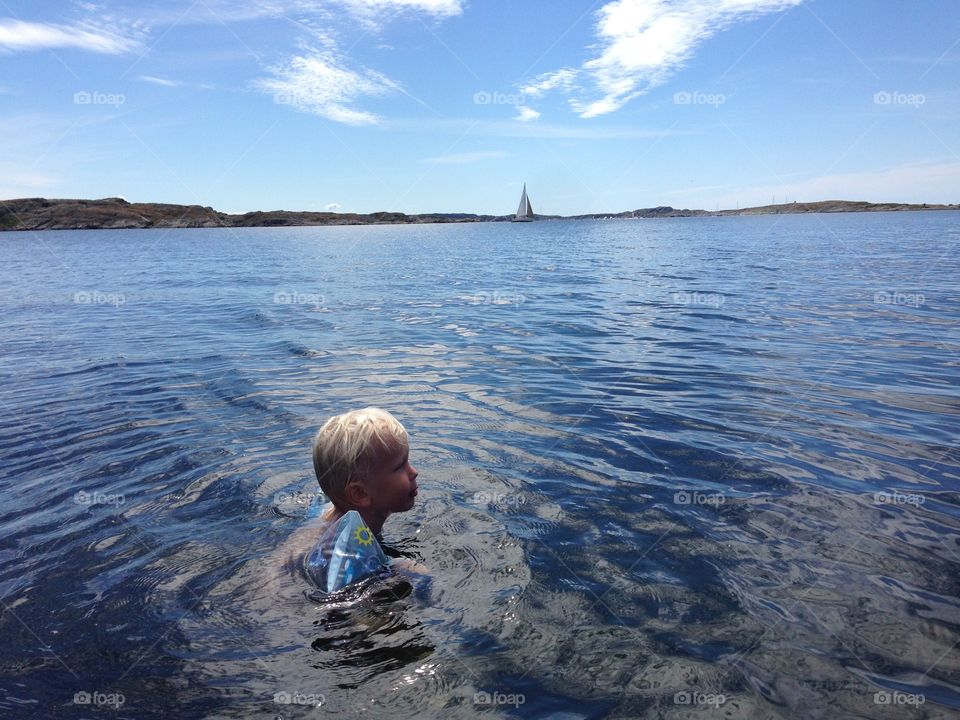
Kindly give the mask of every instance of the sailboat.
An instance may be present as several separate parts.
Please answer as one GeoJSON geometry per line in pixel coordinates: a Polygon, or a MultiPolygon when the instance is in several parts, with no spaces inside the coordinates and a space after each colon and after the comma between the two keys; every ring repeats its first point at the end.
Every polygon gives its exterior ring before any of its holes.
{"type": "Polygon", "coordinates": [[[525,182],[519,206],[516,214],[512,221],[515,222],[529,222],[535,220],[535,215],[529,200],[526,189],[525,182]]]}

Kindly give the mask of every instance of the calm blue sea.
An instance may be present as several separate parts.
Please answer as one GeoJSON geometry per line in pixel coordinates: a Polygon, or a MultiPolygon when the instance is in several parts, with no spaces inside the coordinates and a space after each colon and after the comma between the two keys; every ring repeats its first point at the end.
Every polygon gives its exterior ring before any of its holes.
{"type": "Polygon", "coordinates": [[[476,717],[573,718],[626,717],[947,717],[960,708],[960,213],[908,213],[325,228],[93,231],[0,234],[0,713],[16,718],[476,717]],[[409,428],[421,489],[415,510],[388,520],[385,538],[429,567],[430,576],[326,604],[272,574],[272,555],[299,525],[316,488],[310,460],[311,435],[330,414],[370,404],[388,408],[409,428]]]}

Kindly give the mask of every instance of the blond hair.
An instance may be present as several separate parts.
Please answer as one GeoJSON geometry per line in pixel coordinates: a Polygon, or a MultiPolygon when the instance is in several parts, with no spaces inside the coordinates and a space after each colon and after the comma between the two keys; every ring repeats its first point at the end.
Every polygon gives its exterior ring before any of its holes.
{"type": "Polygon", "coordinates": [[[318,482],[325,495],[336,505],[346,486],[351,480],[363,477],[372,469],[371,465],[379,451],[397,446],[408,447],[408,434],[403,425],[387,411],[374,407],[367,407],[331,417],[316,434],[313,444],[313,463],[318,482]]]}

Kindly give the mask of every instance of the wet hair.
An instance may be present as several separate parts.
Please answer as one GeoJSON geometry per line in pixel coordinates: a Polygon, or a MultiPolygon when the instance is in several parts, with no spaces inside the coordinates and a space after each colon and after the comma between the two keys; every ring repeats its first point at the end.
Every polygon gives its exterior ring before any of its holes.
{"type": "Polygon", "coordinates": [[[342,496],[345,488],[350,480],[362,477],[371,471],[378,452],[386,448],[407,447],[409,441],[407,432],[401,423],[388,412],[379,408],[367,407],[331,417],[316,434],[313,444],[313,465],[322,492],[336,505],[342,496]]]}

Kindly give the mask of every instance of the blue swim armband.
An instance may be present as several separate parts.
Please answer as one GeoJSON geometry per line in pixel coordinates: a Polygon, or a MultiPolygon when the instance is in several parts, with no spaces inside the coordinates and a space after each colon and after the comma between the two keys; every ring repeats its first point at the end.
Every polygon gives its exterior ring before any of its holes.
{"type": "Polygon", "coordinates": [[[352,583],[375,574],[389,566],[389,562],[373,533],[356,511],[349,511],[327,528],[318,542],[304,558],[304,569],[309,578],[325,593],[332,593],[352,583]]]}

